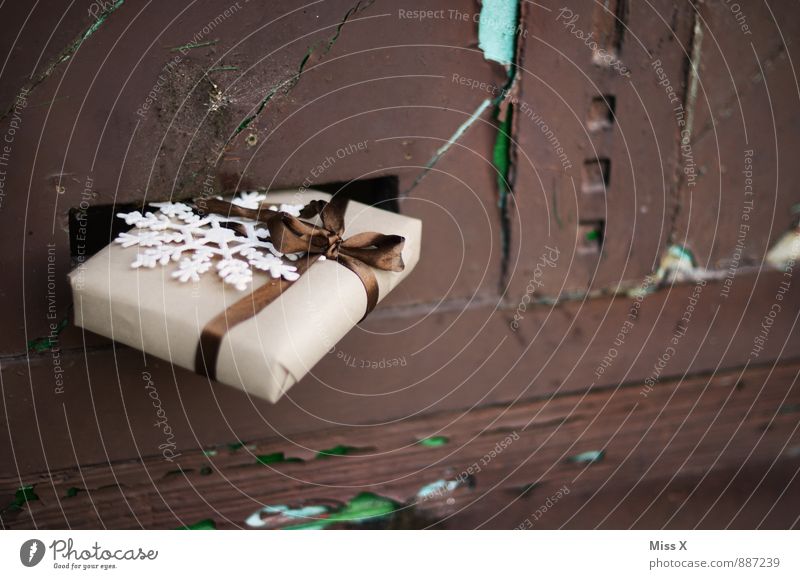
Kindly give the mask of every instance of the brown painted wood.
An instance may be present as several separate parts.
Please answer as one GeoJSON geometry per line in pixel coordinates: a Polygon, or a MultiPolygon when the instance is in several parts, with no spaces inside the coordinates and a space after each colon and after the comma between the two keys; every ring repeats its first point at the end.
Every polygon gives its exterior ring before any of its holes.
{"type": "MultiPolygon", "coordinates": [[[[657,372],[663,378],[736,367],[749,358],[783,274],[763,274],[756,285],[752,277],[737,278],[727,299],[720,296],[721,284],[708,284],[698,299],[685,333],[673,347],[671,341],[691,303],[694,285],[681,285],[654,293],[641,301],[627,296],[531,307],[525,311],[517,332],[511,329],[516,303],[498,311],[489,305],[430,314],[424,310],[411,317],[380,312],[352,332],[276,405],[248,397],[240,391],[217,384],[124,347],[62,353],[64,392],[58,393],[55,361],[51,353],[3,364],[3,412],[8,413],[10,429],[0,429],[3,474],[26,473],[150,454],[164,440],[158,429],[153,427],[154,412],[143,375],[149,373],[172,426],[179,450],[276,435],[292,436],[344,424],[375,425],[441,411],[462,409],[565,392],[585,392],[591,388],[646,380],[657,372]],[[374,369],[362,364],[403,359],[404,365],[374,369]],[[633,329],[619,341],[619,334],[629,321],[633,329]],[[12,448],[17,456],[17,466],[11,461],[12,448]],[[35,425],[46,425],[39,434],[35,425]]],[[[763,351],[750,364],[800,358],[800,336],[796,331],[800,291],[794,286],[783,301],[784,309],[774,322],[763,351]]]]}
{"type": "MultiPolygon", "coordinates": [[[[340,428],[288,440],[274,439],[252,442],[239,449],[218,448],[215,453],[188,450],[173,462],[151,455],[138,460],[83,466],[27,476],[21,482],[32,485],[39,499],[3,516],[6,527],[175,527],[211,517],[219,527],[245,527],[244,520],[265,504],[318,504],[324,501],[345,501],[364,490],[388,497],[434,521],[443,518],[445,526],[478,525],[510,527],[520,525],[565,484],[569,492],[542,524],[576,526],[674,526],[749,524],[761,514],[778,526],[795,525],[800,509],[796,493],[789,493],[798,465],[797,407],[800,400],[797,379],[800,366],[787,364],[663,382],[650,392],[641,384],[513,404],[411,418],[374,429],[340,428]],[[472,482],[426,499],[417,495],[425,485],[439,480],[465,480],[469,474],[472,482]],[[277,452],[304,461],[259,465],[255,457],[277,452]],[[733,512],[731,500],[725,497],[729,484],[741,498],[745,489],[753,489],[751,500],[740,502],[741,512],[733,512]],[[315,454],[339,444],[355,448],[352,454],[319,459],[315,454]],[[416,442],[430,436],[447,436],[447,444],[432,449],[416,442]],[[589,451],[604,451],[602,461],[574,462],[576,456],[589,451]],[[690,500],[689,480],[696,482],[703,498],[690,500]],[[65,499],[72,486],[83,490],[65,499]],[[716,498],[722,499],[724,508],[715,511],[716,498]],[[643,495],[649,495],[657,504],[653,509],[643,495]],[[672,509],[664,509],[664,496],[672,509]]],[[[0,484],[7,502],[20,483],[17,477],[3,477],[0,484]]]]}
{"type": "MultiPolygon", "coordinates": [[[[792,282],[761,354],[752,350],[786,275],[752,266],[738,270],[729,296],[712,280],[692,306],[693,284],[660,287],[638,304],[616,286],[639,286],[671,242],[687,245],[702,266],[719,274],[729,266],[742,218],[742,150],[753,147],[757,196],[741,265],[758,266],[770,244],[790,225],[794,193],[797,92],[791,64],[799,31],[788,7],[747,6],[748,35],[723,3],[611,2],[625,29],[587,0],[566,3],[579,17],[577,29],[598,31],[632,76],[629,80],[607,65],[556,18],[562,4],[546,0],[523,7],[515,109],[510,230],[501,220],[492,151],[499,135],[491,106],[420,181],[439,147],[505,82],[505,69],[483,58],[472,19],[403,19],[392,3],[331,0],[300,11],[290,2],[251,3],[216,21],[235,1],[125,2],[71,53],[68,47],[92,27],[91,3],[58,1],[38,6],[16,37],[27,12],[23,2],[0,6],[0,47],[11,52],[0,89],[4,111],[23,87],[33,86],[21,115],[0,119],[0,136],[16,129],[0,215],[0,290],[5,311],[0,339],[0,475],[7,505],[19,484],[34,483],[40,501],[3,515],[4,525],[166,527],[211,517],[221,526],[238,526],[263,503],[350,499],[359,489],[376,491],[409,506],[423,484],[454,477],[532,415],[544,417],[480,474],[477,484],[424,503],[404,525],[515,527],[582,468],[562,463],[564,453],[606,448],[606,459],[582,473],[568,496],[536,523],[543,526],[793,526],[797,522],[794,363],[800,356],[798,285],[792,282]],[[194,196],[207,182],[214,189],[301,186],[313,168],[339,149],[364,140],[369,146],[328,166],[318,183],[396,174],[401,192],[400,211],[424,220],[423,259],[412,276],[278,405],[270,405],[68,326],[54,350],[34,355],[26,344],[69,315],[67,211],[79,205],[194,196]],[[679,101],[692,110],[698,186],[690,192],[682,175],[677,118],[651,64],[659,59],[679,101]],[[187,474],[154,457],[165,436],[153,423],[153,401],[142,388],[145,374],[155,382],[187,474]],[[619,427],[691,306],[695,308],[654,393],[619,427]],[[553,128],[573,166],[566,171],[528,111],[538,112],[553,128]],[[311,452],[341,443],[371,450],[317,462],[311,452]],[[303,464],[255,465],[252,454],[264,451],[304,457],[303,464]],[[416,439],[443,430],[451,444],[434,449],[412,445],[416,439]],[[602,252],[580,239],[602,220],[606,223],[602,252]],[[503,235],[510,232],[508,289],[502,285],[503,235]],[[234,134],[275,86],[280,88],[253,121],[234,134]],[[407,363],[389,370],[360,367],[400,357],[407,363]],[[700,71],[697,101],[690,99],[693,57],[700,71]],[[545,472],[544,484],[500,511],[545,472]],[[223,450],[238,439],[259,441],[253,449],[223,450]],[[554,267],[536,265],[551,248],[560,254],[554,267]],[[768,429],[765,425],[788,391],[787,405],[768,429]],[[163,86],[157,82],[175,56],[181,56],[163,86]],[[197,451],[208,446],[223,449],[209,461],[197,451]],[[149,109],[138,114],[155,86],[160,88],[149,109]],[[68,487],[92,489],[61,501],[68,487]],[[623,344],[614,344],[627,321],[632,324],[623,344]],[[738,390],[736,371],[752,364],[738,390]],[[579,417],[558,426],[573,406],[579,417]],[[702,396],[705,372],[715,377],[702,396]],[[332,488],[298,483],[285,474],[332,488]],[[199,46],[180,52],[194,38],[199,46]]],[[[434,4],[414,0],[403,8],[479,10],[472,0],[434,4]]]]}

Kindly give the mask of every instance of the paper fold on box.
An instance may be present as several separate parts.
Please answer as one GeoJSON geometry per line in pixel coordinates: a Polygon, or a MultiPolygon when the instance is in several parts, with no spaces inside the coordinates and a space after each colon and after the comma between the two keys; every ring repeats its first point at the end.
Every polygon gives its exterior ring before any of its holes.
{"type": "MultiPolygon", "coordinates": [[[[72,272],[70,278],[74,300],[76,325],[194,371],[195,355],[202,330],[210,320],[269,279],[267,274],[255,273],[252,287],[241,293],[213,275],[203,275],[198,282],[181,283],[171,277],[174,265],[135,269],[131,267],[139,247],[124,248],[112,243],[72,272]]],[[[255,316],[231,328],[224,337],[217,362],[217,380],[253,395],[275,402],[359,322],[365,311],[367,299],[364,287],[358,277],[344,266],[329,260],[315,263],[276,300],[255,316]]],[[[405,265],[403,272],[375,271],[382,299],[413,270],[419,259],[422,224],[419,220],[350,201],[345,216],[345,238],[367,230],[406,237],[402,254],[405,265]]],[[[268,203],[305,204],[315,199],[330,199],[320,191],[269,193],[268,203]]]]}

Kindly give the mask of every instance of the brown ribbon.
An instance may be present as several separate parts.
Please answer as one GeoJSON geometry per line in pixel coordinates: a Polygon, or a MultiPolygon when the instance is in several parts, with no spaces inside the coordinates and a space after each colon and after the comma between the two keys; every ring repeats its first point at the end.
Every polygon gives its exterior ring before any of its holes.
{"type": "MultiPolygon", "coordinates": [[[[245,218],[265,222],[270,233],[270,241],[280,253],[306,253],[297,263],[297,273],[301,275],[321,256],[336,261],[354,272],[364,285],[367,297],[367,305],[364,317],[370,313],[377,303],[379,295],[377,279],[372,268],[398,272],[405,268],[401,255],[405,239],[401,236],[367,232],[344,238],[344,217],[348,199],[341,196],[335,196],[331,202],[313,200],[301,210],[300,217],[308,219],[320,214],[321,226],[317,226],[282,212],[265,208],[248,209],[220,200],[205,200],[197,205],[205,212],[245,218]]],[[[216,366],[224,334],[234,326],[254,316],[280,296],[293,283],[281,278],[269,281],[232,305],[207,323],[202,332],[196,353],[195,370],[216,380],[216,366]]]]}

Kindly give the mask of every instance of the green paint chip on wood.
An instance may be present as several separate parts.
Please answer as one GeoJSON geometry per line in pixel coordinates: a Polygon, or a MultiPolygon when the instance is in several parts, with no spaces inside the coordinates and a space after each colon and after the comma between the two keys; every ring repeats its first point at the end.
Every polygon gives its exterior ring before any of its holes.
{"type": "Polygon", "coordinates": [[[294,463],[303,462],[303,460],[299,458],[293,457],[285,457],[285,453],[281,452],[269,453],[271,454],[258,455],[256,458],[258,463],[268,465],[268,464],[285,463],[294,463]]]}
{"type": "Polygon", "coordinates": [[[331,448],[322,450],[317,453],[316,458],[321,459],[327,458],[333,456],[342,456],[352,454],[357,452],[362,449],[356,447],[345,445],[338,445],[331,448]]]}
{"type": "Polygon", "coordinates": [[[445,436],[432,436],[419,440],[418,443],[419,445],[427,447],[438,447],[443,446],[449,443],[449,438],[445,436]]]}
{"type": "Polygon", "coordinates": [[[204,519],[193,524],[184,526],[177,529],[179,530],[216,530],[216,523],[211,519],[204,519]]]}
{"type": "Polygon", "coordinates": [[[399,505],[390,499],[368,492],[364,492],[354,497],[340,509],[333,512],[326,518],[288,527],[287,530],[306,530],[323,529],[335,523],[343,522],[356,523],[379,519],[392,515],[399,505]]]}

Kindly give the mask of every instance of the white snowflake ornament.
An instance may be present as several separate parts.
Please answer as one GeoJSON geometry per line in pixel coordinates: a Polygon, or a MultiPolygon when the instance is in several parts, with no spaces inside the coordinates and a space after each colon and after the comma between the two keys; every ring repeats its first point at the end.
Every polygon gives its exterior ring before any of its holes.
{"type": "MultiPolygon", "coordinates": [[[[131,265],[134,268],[164,266],[171,261],[179,262],[171,276],[180,282],[198,282],[201,276],[211,270],[215,261],[217,274],[223,282],[243,291],[253,283],[253,268],[266,272],[272,277],[293,281],[300,277],[296,268],[285,261],[297,261],[299,254],[282,254],[269,241],[269,231],[261,224],[252,220],[215,214],[200,216],[193,211],[192,207],[184,203],[149,203],[158,211],[142,213],[138,211],[116,214],[127,223],[134,226],[133,230],[120,234],[114,241],[126,248],[137,246],[140,250],[131,265]]],[[[230,203],[256,210],[266,198],[265,193],[245,192],[233,198],[230,203]]],[[[270,207],[298,217],[303,206],[282,204],[270,207]]]]}

